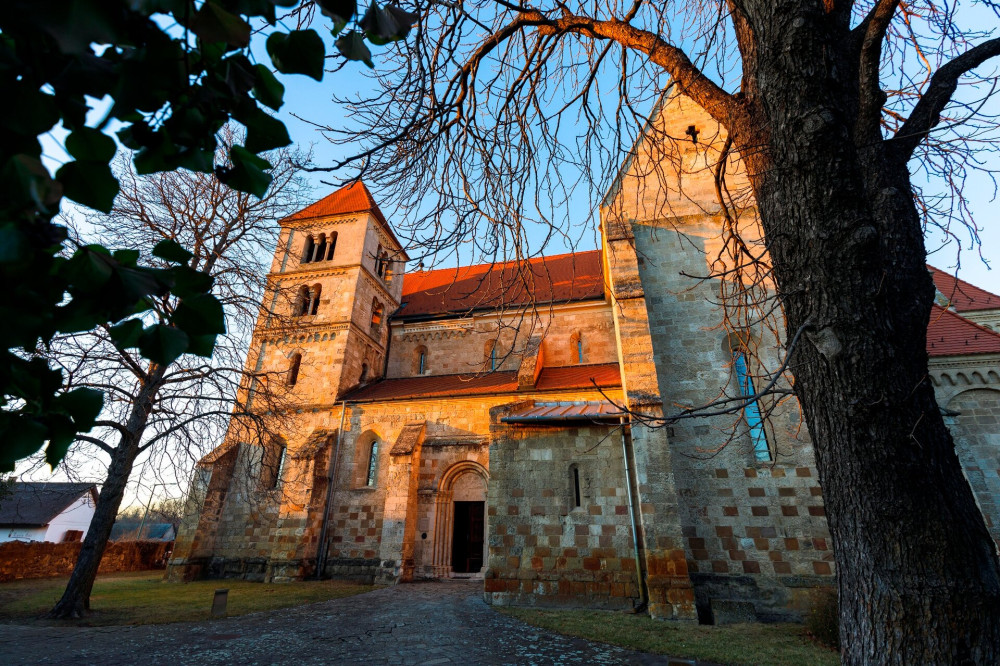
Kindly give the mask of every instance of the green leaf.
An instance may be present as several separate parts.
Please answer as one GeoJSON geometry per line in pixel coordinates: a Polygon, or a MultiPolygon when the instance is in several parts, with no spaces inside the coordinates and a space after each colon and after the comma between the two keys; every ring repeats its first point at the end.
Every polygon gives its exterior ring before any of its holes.
{"type": "Polygon", "coordinates": [[[77,430],[70,418],[57,414],[48,414],[48,430],[47,437],[49,442],[46,448],[46,462],[54,469],[65,456],[74,440],[77,430]]]}
{"type": "Polygon", "coordinates": [[[353,30],[342,35],[336,40],[335,45],[342,55],[349,60],[363,62],[370,68],[374,67],[371,57],[370,51],[364,42],[362,34],[353,30]]]}
{"type": "Polygon", "coordinates": [[[68,153],[77,160],[87,161],[110,162],[117,152],[117,147],[113,139],[99,130],[83,127],[69,134],[66,140],[66,148],[68,153]]]}
{"type": "Polygon", "coordinates": [[[388,4],[382,9],[373,1],[359,25],[365,32],[369,40],[376,45],[380,45],[405,38],[409,33],[412,26],[420,16],[406,11],[392,4],[388,4]]]}
{"type": "Polygon", "coordinates": [[[342,24],[346,24],[355,14],[357,10],[357,4],[356,0],[315,0],[317,5],[319,5],[323,14],[333,19],[335,23],[342,24]]]}
{"type": "Polygon", "coordinates": [[[188,353],[204,357],[211,357],[214,350],[214,347],[217,335],[200,335],[198,336],[190,336],[190,341],[188,349],[188,353]]]}
{"type": "Polygon", "coordinates": [[[65,196],[81,204],[102,212],[107,213],[111,211],[114,200],[119,190],[119,183],[113,174],[109,165],[101,162],[87,161],[74,161],[64,165],[56,172],[56,179],[62,184],[65,196]]]}
{"type": "Polygon", "coordinates": [[[40,449],[45,441],[48,431],[44,425],[36,420],[24,415],[15,415],[10,418],[4,419],[6,427],[0,429],[0,471],[12,471],[15,462],[32,454],[40,449]]]}
{"type": "Polygon", "coordinates": [[[165,239],[158,242],[154,247],[152,251],[153,255],[162,259],[176,263],[183,264],[187,264],[194,255],[172,239],[165,239]]]}
{"type": "Polygon", "coordinates": [[[226,332],[223,308],[217,298],[210,294],[201,294],[182,300],[173,315],[172,322],[190,336],[195,335],[222,334],[226,332]]]}
{"type": "Polygon", "coordinates": [[[174,361],[187,350],[189,339],[185,332],[175,327],[162,324],[157,324],[146,329],[140,338],[139,345],[139,351],[145,357],[162,365],[168,365],[174,361]]]}
{"type": "Polygon", "coordinates": [[[259,102],[277,111],[283,104],[283,96],[285,91],[285,87],[273,74],[268,67],[258,64],[253,67],[256,77],[255,84],[253,88],[254,95],[259,102]]]}
{"type": "Polygon", "coordinates": [[[216,167],[216,176],[224,184],[234,189],[253,194],[258,197],[263,196],[271,182],[272,176],[264,171],[272,167],[266,160],[240,146],[231,146],[230,153],[231,167],[216,167]]]}
{"type": "Polygon", "coordinates": [[[108,329],[110,336],[117,346],[124,349],[138,346],[139,339],[143,332],[143,327],[142,322],[138,319],[130,319],[108,329]]]}
{"type": "Polygon", "coordinates": [[[254,153],[258,153],[289,145],[291,141],[286,128],[283,123],[255,106],[254,113],[238,118],[247,128],[247,134],[245,142],[246,149],[254,153]]]}
{"type": "Polygon", "coordinates": [[[188,298],[197,294],[205,293],[209,291],[214,283],[214,279],[206,273],[193,269],[185,265],[174,267],[169,271],[173,282],[171,289],[172,293],[180,298],[188,298]]]}
{"type": "Polygon", "coordinates": [[[272,33],[266,41],[266,49],[277,70],[286,74],[304,74],[313,78],[318,81],[322,80],[325,54],[325,48],[322,40],[313,29],[292,31],[286,34],[278,32],[272,33]]]}
{"type": "Polygon", "coordinates": [[[250,43],[251,27],[241,18],[223,9],[213,0],[206,0],[200,9],[196,12],[190,25],[192,31],[205,42],[223,42],[235,47],[245,47],[250,43]]]}
{"type": "Polygon", "coordinates": [[[101,391],[90,388],[81,387],[59,395],[54,402],[56,407],[68,414],[73,420],[77,430],[83,432],[91,429],[95,421],[103,408],[104,395],[101,391]]]}
{"type": "Polygon", "coordinates": [[[69,260],[62,265],[60,273],[69,281],[71,287],[85,291],[93,291],[105,285],[114,273],[114,268],[105,253],[98,251],[96,246],[86,246],[77,250],[69,260]]]}
{"type": "Polygon", "coordinates": [[[115,260],[124,265],[134,266],[139,258],[140,254],[139,250],[125,249],[114,250],[112,254],[115,260]]]}

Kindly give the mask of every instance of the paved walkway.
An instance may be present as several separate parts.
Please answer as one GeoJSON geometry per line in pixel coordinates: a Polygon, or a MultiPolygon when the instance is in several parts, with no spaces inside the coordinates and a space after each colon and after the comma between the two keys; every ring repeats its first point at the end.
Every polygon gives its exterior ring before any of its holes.
{"type": "Polygon", "coordinates": [[[181,665],[224,664],[551,664],[555,665],[658,664],[691,664],[559,635],[523,623],[493,611],[482,601],[482,582],[431,582],[383,588],[366,594],[311,605],[201,623],[120,627],[78,628],[0,625],[0,661],[4,664],[101,664],[181,665]]]}

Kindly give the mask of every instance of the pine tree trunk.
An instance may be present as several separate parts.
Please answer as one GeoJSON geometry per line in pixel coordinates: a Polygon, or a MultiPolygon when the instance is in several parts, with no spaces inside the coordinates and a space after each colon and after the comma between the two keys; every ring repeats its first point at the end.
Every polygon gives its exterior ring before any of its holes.
{"type": "Polygon", "coordinates": [[[133,403],[125,429],[111,455],[111,462],[97,502],[94,514],[77,560],[63,595],[46,617],[58,619],[81,618],[90,607],[90,597],[104,551],[107,545],[140,445],[165,369],[161,366],[153,366],[150,370],[146,381],[141,385],[133,403]]]}
{"type": "Polygon", "coordinates": [[[759,36],[754,59],[756,74],[743,89],[750,122],[732,128],[735,142],[748,165],[785,314],[788,340],[802,327],[804,335],[793,356],[795,389],[815,444],[818,468],[837,563],[843,664],[1000,664],[1000,562],[944,424],[927,373],[926,332],[935,290],[926,267],[922,230],[909,182],[906,159],[893,155],[891,142],[882,141],[880,128],[860,127],[859,111],[869,100],[860,99],[857,66],[848,35],[817,6],[797,12],[775,5],[756,7],[773,35],[759,36]]]}

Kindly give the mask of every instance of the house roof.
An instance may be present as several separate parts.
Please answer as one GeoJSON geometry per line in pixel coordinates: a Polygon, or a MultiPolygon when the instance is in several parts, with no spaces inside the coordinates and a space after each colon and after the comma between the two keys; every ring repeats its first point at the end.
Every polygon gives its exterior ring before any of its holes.
{"type": "Polygon", "coordinates": [[[533,258],[523,262],[513,261],[409,273],[404,276],[402,306],[393,318],[402,319],[464,313],[481,309],[499,309],[507,307],[600,299],[604,298],[604,283],[600,250],[533,258]]]}
{"type": "Polygon", "coordinates": [[[15,482],[12,486],[9,494],[0,499],[0,524],[9,525],[44,526],[90,490],[97,495],[96,484],[88,483],[52,482],[48,483],[34,482],[15,482]]]}
{"type": "MultiPolygon", "coordinates": [[[[479,375],[446,375],[413,377],[381,380],[345,396],[344,400],[352,402],[463,396],[503,393],[518,393],[517,372],[505,371],[479,375]]],[[[541,391],[581,388],[604,388],[615,388],[621,385],[617,363],[603,364],[546,368],[542,370],[534,390],[541,391]]]]}
{"type": "MultiPolygon", "coordinates": [[[[375,201],[371,193],[363,182],[357,181],[337,190],[322,199],[283,219],[284,223],[309,220],[338,215],[363,212],[370,212],[397,246],[402,247],[391,228],[386,218],[375,201]]],[[[408,259],[404,251],[403,258],[408,259]]]]}
{"type": "Polygon", "coordinates": [[[950,302],[949,304],[959,312],[965,312],[981,310],[1000,309],[1000,295],[994,294],[963,280],[948,272],[929,265],[927,267],[931,272],[936,287],[950,302]]]}
{"type": "Polygon", "coordinates": [[[933,305],[927,335],[927,350],[930,357],[938,357],[993,353],[1000,353],[1000,334],[974,323],[947,309],[933,305]]]}
{"type": "Polygon", "coordinates": [[[537,403],[520,409],[500,419],[504,423],[524,423],[529,424],[536,423],[576,421],[598,421],[617,420],[626,413],[621,408],[607,401],[597,402],[586,402],[537,403]]]}

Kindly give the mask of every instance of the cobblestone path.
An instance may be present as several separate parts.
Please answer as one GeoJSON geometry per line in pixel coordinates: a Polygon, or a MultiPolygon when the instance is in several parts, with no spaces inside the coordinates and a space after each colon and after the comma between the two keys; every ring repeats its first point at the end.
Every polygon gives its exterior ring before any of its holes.
{"type": "Polygon", "coordinates": [[[206,622],[134,627],[73,628],[0,624],[0,663],[6,666],[13,664],[187,665],[216,664],[506,664],[600,665],[611,664],[691,664],[556,634],[530,626],[491,610],[481,598],[482,582],[431,582],[383,588],[366,594],[299,607],[206,622]]]}

